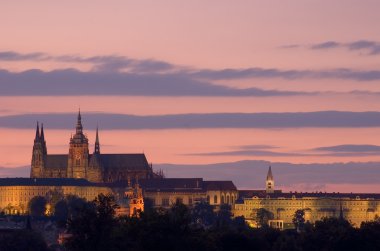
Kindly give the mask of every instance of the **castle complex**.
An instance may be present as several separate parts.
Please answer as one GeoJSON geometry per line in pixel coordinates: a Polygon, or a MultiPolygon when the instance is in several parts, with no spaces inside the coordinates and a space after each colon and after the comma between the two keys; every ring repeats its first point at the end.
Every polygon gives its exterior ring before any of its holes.
{"type": "Polygon", "coordinates": [[[148,163],[144,154],[101,154],[99,141],[98,128],[96,131],[96,137],[94,150],[92,154],[89,154],[89,146],[88,139],[83,132],[83,128],[81,120],[81,115],[79,111],[76,126],[76,132],[70,139],[68,154],[48,154],[47,149],[43,126],[42,124],[40,132],[38,123],[37,122],[36,135],[34,141],[31,168],[31,178],[82,178],[91,182],[102,183],[110,183],[118,181],[125,181],[136,178],[140,179],[153,177],[152,167],[148,163]]]}
{"type": "Polygon", "coordinates": [[[48,154],[43,125],[37,125],[32,154],[30,178],[0,178],[0,210],[7,214],[28,214],[28,202],[35,196],[43,196],[47,198],[53,193],[59,194],[63,196],[74,195],[92,201],[98,194],[113,194],[121,208],[121,212],[128,215],[135,215],[140,211],[144,211],[144,205],[160,208],[168,208],[175,203],[182,203],[190,207],[202,201],[207,202],[217,210],[224,204],[230,205],[234,217],[243,216],[250,225],[256,226],[256,214],[258,210],[263,208],[270,212],[273,216],[269,223],[272,227],[281,228],[292,227],[292,221],[295,211],[300,209],[305,211],[305,220],[312,223],[325,217],[344,217],[359,227],[361,222],[373,220],[380,215],[380,194],[326,193],[289,193],[275,190],[275,182],[271,167],[269,167],[265,183],[266,187],[262,190],[238,190],[232,181],[206,181],[201,178],[164,178],[162,174],[154,173],[144,154],[103,154],[100,150],[99,133],[97,128],[93,153],[89,154],[89,140],[83,132],[82,119],[79,111],[75,130],[75,134],[70,138],[68,154],[48,154]]]}

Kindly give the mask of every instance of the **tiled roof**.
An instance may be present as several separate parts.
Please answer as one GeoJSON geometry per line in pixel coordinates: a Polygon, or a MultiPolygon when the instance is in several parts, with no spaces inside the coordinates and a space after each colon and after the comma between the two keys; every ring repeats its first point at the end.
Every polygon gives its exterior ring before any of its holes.
{"type": "Polygon", "coordinates": [[[166,178],[162,179],[148,179],[140,180],[139,182],[142,188],[147,191],[154,191],[158,190],[163,191],[202,191],[203,189],[202,185],[203,179],[201,178],[166,178]]]}

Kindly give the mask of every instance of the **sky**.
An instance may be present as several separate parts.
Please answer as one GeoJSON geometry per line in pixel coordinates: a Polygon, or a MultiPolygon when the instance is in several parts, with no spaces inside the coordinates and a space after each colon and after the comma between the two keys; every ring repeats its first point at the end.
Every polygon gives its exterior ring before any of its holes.
{"type": "Polygon", "coordinates": [[[168,176],[192,176],[223,179],[232,179],[238,186],[246,188],[262,187],[268,165],[272,165],[274,175],[279,174],[277,185],[286,190],[306,190],[380,192],[380,183],[371,177],[380,174],[380,36],[378,31],[380,2],[375,0],[315,1],[173,1],[112,1],[17,1],[3,0],[0,6],[0,177],[28,175],[36,120],[44,124],[49,153],[67,153],[70,135],[74,132],[77,111],[80,107],[85,132],[88,136],[92,152],[96,125],[100,130],[101,151],[105,153],[145,153],[149,161],[168,172],[168,176]],[[313,181],[312,187],[307,181],[320,172],[328,174],[313,181]],[[206,170],[216,165],[219,170],[211,174],[206,170]],[[365,176],[358,181],[358,172],[365,176]]]}

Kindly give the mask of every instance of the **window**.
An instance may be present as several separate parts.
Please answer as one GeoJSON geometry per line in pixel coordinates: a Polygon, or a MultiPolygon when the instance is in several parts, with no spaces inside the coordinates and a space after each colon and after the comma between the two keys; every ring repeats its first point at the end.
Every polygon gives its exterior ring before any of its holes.
{"type": "Polygon", "coordinates": [[[211,196],[207,195],[207,203],[210,204],[210,197],[211,196]]]}
{"type": "Polygon", "coordinates": [[[228,194],[226,197],[226,203],[229,204],[230,204],[230,198],[228,194]]]}
{"type": "Polygon", "coordinates": [[[214,197],[214,204],[217,204],[218,203],[218,199],[216,194],[214,197]]]}
{"type": "Polygon", "coordinates": [[[189,205],[192,205],[192,198],[189,198],[188,203],[189,201],[189,205]]]}
{"type": "Polygon", "coordinates": [[[222,195],[221,198],[221,204],[224,204],[225,203],[224,199],[224,195],[222,195]]]}
{"type": "Polygon", "coordinates": [[[183,204],[183,199],[181,198],[176,198],[176,203],[179,204],[183,204]]]}

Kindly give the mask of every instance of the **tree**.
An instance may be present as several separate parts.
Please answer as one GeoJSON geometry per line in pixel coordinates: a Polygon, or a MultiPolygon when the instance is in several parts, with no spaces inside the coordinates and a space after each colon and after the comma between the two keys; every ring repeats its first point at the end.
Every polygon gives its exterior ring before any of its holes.
{"type": "Polygon", "coordinates": [[[29,213],[33,216],[44,216],[45,214],[46,209],[47,201],[44,197],[40,196],[36,196],[31,199],[28,204],[29,213]]]}
{"type": "Polygon", "coordinates": [[[194,206],[191,211],[191,214],[192,222],[203,226],[206,227],[213,225],[216,219],[216,216],[211,205],[205,201],[202,201],[194,206]]]}
{"type": "Polygon", "coordinates": [[[55,190],[51,190],[46,194],[45,198],[46,198],[48,203],[51,207],[51,214],[54,214],[55,206],[58,202],[64,199],[64,197],[63,192],[57,189],[53,189],[55,190]]]}
{"type": "Polygon", "coordinates": [[[77,216],[80,211],[88,205],[85,199],[79,197],[74,195],[68,195],[65,199],[68,209],[68,218],[73,218],[77,216]]]}
{"type": "Polygon", "coordinates": [[[55,204],[54,211],[54,216],[61,222],[66,222],[66,221],[68,217],[68,205],[66,200],[60,200],[55,204]]]}
{"type": "Polygon", "coordinates": [[[72,234],[72,237],[67,241],[66,246],[71,250],[75,251],[76,250],[112,250],[113,245],[117,244],[113,240],[113,233],[116,227],[115,210],[118,207],[113,196],[100,194],[93,202],[85,204],[77,213],[74,217],[68,219],[68,232],[72,234]]]}
{"type": "Polygon", "coordinates": [[[216,223],[218,227],[225,227],[230,225],[232,221],[231,216],[232,218],[231,207],[231,206],[227,204],[222,204],[220,207],[219,211],[217,212],[216,223]]]}
{"type": "Polygon", "coordinates": [[[300,209],[299,209],[295,211],[292,221],[295,226],[297,230],[298,231],[302,230],[305,222],[305,211],[300,209]]]}
{"type": "Polygon", "coordinates": [[[264,208],[261,208],[257,210],[256,215],[256,220],[258,227],[263,227],[268,226],[268,221],[273,219],[274,217],[273,213],[264,208]]]}

